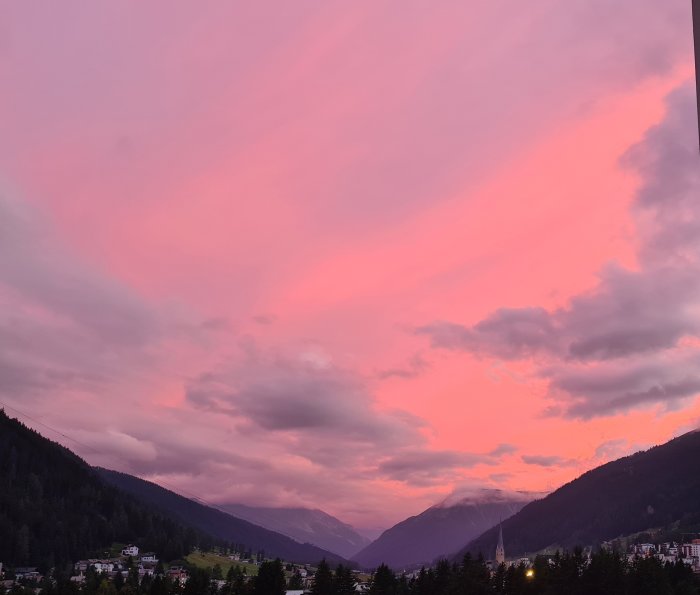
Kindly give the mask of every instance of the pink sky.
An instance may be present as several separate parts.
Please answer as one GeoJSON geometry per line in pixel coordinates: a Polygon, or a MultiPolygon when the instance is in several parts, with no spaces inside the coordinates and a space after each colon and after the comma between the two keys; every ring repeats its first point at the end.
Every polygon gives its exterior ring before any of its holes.
{"type": "Polygon", "coordinates": [[[206,6],[170,1],[149,3],[17,2],[0,7],[0,399],[81,442],[63,441],[90,462],[134,473],[213,502],[317,506],[361,528],[387,526],[461,490],[485,484],[506,489],[551,490],[591,467],[677,435],[700,424],[700,243],[700,223],[694,206],[700,187],[692,76],[690,3],[683,0],[536,0],[520,5],[503,2],[376,2],[211,3],[206,6]]]}

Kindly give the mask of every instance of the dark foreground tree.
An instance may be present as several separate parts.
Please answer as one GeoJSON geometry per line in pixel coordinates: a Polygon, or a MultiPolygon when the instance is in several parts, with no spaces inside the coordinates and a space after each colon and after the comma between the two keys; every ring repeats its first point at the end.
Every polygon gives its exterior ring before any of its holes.
{"type": "Polygon", "coordinates": [[[386,565],[382,563],[376,570],[372,578],[369,590],[368,592],[372,595],[396,595],[397,580],[392,570],[386,565]]]}
{"type": "Polygon", "coordinates": [[[356,594],[355,587],[356,582],[351,569],[340,564],[335,570],[334,583],[334,595],[352,595],[356,594]]]}
{"type": "Polygon", "coordinates": [[[276,559],[277,560],[261,562],[258,573],[254,580],[254,584],[253,595],[285,595],[286,589],[286,583],[283,566],[280,560],[276,559]]]}
{"type": "Polygon", "coordinates": [[[328,564],[324,558],[318,565],[318,567],[314,576],[313,586],[311,590],[312,595],[335,595],[334,590],[334,581],[332,572],[328,564]]]}

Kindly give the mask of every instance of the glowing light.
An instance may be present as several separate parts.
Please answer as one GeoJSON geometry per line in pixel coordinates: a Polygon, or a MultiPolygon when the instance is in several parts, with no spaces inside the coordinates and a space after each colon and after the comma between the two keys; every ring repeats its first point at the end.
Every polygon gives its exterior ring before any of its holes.
{"type": "Polygon", "coordinates": [[[534,578],[535,573],[533,569],[527,569],[525,573],[525,576],[530,579],[534,578]]]}

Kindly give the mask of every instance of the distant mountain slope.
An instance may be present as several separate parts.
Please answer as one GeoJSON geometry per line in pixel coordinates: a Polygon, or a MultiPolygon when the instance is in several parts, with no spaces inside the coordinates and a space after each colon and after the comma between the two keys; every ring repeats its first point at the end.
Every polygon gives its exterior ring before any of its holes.
{"type": "Polygon", "coordinates": [[[429,564],[439,557],[450,555],[471,539],[498,523],[502,519],[509,517],[519,511],[530,499],[524,495],[506,494],[496,490],[483,490],[479,495],[431,507],[419,515],[406,519],[383,533],[379,538],[352,558],[364,567],[375,567],[384,562],[393,568],[401,569],[423,563],[429,564]]]}
{"type": "Polygon", "coordinates": [[[349,558],[370,543],[369,539],[358,534],[351,526],[328,514],[318,509],[292,508],[253,507],[241,504],[224,504],[219,507],[236,516],[261,526],[281,533],[303,543],[310,543],[345,557],[349,558]]]}
{"type": "Polygon", "coordinates": [[[43,437],[16,420],[9,418],[0,408],[0,559],[6,566],[21,565],[36,565],[43,569],[64,564],[91,555],[100,555],[115,542],[134,542],[149,550],[156,551],[166,560],[180,558],[195,547],[208,547],[219,543],[211,537],[173,520],[103,482],[90,466],[68,449],[43,437]]]}
{"type": "MultiPolygon", "coordinates": [[[[700,431],[686,434],[663,445],[603,465],[588,472],[542,499],[529,504],[517,514],[503,522],[503,528],[506,556],[511,557],[552,547],[572,548],[577,545],[595,545],[622,535],[627,535],[654,527],[664,527],[677,521],[687,526],[700,522],[700,431]]],[[[495,527],[472,541],[457,556],[468,550],[474,553],[482,552],[489,558],[497,540],[495,527]]]]}
{"type": "Polygon", "coordinates": [[[284,535],[256,525],[221,511],[186,498],[150,482],[119,472],[98,468],[96,469],[104,480],[145,502],[209,534],[231,542],[244,544],[254,551],[264,550],[267,556],[279,557],[287,561],[306,563],[314,563],[324,558],[331,563],[348,563],[342,557],[308,543],[300,543],[284,535]]]}

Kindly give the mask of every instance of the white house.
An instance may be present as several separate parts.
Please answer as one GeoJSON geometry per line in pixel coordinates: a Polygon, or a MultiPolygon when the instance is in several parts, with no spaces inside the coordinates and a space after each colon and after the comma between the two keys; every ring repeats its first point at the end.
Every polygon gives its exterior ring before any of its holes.
{"type": "Polygon", "coordinates": [[[133,545],[130,545],[125,548],[121,552],[123,556],[138,556],[139,552],[139,548],[138,547],[133,545]]]}
{"type": "Polygon", "coordinates": [[[141,562],[157,563],[158,562],[158,558],[157,558],[155,553],[147,553],[140,557],[141,562]]]}
{"type": "Polygon", "coordinates": [[[686,543],[682,544],[682,552],[684,557],[700,557],[700,539],[694,539],[690,543],[686,543]]]}

